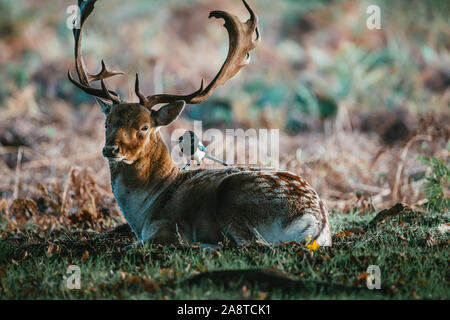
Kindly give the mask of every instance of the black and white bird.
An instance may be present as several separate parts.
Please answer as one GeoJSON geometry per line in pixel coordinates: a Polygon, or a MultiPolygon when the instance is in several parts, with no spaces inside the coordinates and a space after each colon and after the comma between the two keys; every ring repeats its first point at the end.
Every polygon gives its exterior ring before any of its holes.
{"type": "Polygon", "coordinates": [[[179,136],[179,141],[180,149],[182,153],[187,159],[187,164],[183,169],[190,167],[192,160],[196,161],[198,166],[200,166],[204,158],[210,159],[225,166],[228,166],[228,164],[221,160],[216,158],[209,154],[206,148],[197,136],[193,131],[187,130],[180,138],[179,136]]]}

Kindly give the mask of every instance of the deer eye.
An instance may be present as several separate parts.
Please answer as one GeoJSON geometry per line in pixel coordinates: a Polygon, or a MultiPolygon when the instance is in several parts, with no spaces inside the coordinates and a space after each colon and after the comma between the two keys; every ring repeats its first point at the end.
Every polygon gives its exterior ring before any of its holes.
{"type": "Polygon", "coordinates": [[[147,132],[149,130],[149,126],[147,125],[145,125],[141,128],[141,132],[147,132]]]}

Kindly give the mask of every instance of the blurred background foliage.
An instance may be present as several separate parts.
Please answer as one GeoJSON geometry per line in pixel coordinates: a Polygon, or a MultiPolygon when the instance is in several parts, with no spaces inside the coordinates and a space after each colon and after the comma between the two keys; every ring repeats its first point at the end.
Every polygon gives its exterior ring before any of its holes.
{"type": "MultiPolygon", "coordinates": [[[[185,115],[191,119],[202,119],[206,125],[237,124],[243,126],[284,128],[293,133],[321,127],[324,121],[336,118],[340,113],[405,109],[411,112],[448,109],[450,76],[449,30],[450,5],[448,1],[397,1],[377,0],[365,1],[253,0],[252,4],[259,16],[263,42],[253,53],[251,65],[234,80],[216,92],[211,100],[200,107],[190,107],[185,115]],[[366,8],[373,3],[381,7],[382,30],[367,30],[366,25],[366,8]]],[[[87,25],[84,43],[84,57],[91,72],[98,71],[102,57],[110,67],[126,72],[129,76],[110,81],[126,98],[136,100],[133,94],[133,74],[139,72],[147,94],[164,92],[185,93],[196,89],[203,77],[209,81],[220,68],[228,50],[227,35],[219,22],[207,20],[208,12],[214,9],[224,9],[246,18],[247,14],[240,1],[199,0],[167,1],[108,0],[98,2],[95,13],[87,25]]],[[[27,88],[33,91],[36,101],[60,99],[76,107],[84,103],[92,104],[94,100],[70,84],[66,78],[67,69],[73,69],[73,37],[66,25],[69,14],[66,9],[76,1],[0,0],[0,108],[7,106],[10,97],[27,88]]],[[[44,108],[53,108],[50,102],[44,108]]]]}

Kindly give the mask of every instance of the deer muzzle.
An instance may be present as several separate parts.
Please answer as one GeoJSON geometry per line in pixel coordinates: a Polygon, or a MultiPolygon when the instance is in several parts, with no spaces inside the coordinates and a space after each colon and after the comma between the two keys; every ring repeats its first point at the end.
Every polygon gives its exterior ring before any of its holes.
{"type": "Polygon", "coordinates": [[[110,160],[116,160],[120,159],[120,156],[119,147],[114,145],[115,146],[105,146],[103,149],[102,153],[104,157],[110,160]]]}

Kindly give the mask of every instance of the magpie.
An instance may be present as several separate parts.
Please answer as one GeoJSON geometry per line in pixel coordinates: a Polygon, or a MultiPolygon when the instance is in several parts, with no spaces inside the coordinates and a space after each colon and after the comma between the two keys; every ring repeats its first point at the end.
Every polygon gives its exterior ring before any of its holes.
{"type": "Polygon", "coordinates": [[[216,158],[209,154],[206,148],[197,136],[193,131],[187,130],[183,135],[179,137],[179,141],[180,149],[182,153],[187,159],[187,165],[183,168],[184,170],[191,165],[191,161],[194,160],[197,162],[197,166],[200,166],[204,158],[208,158],[225,166],[229,165],[223,161],[216,158]]]}

